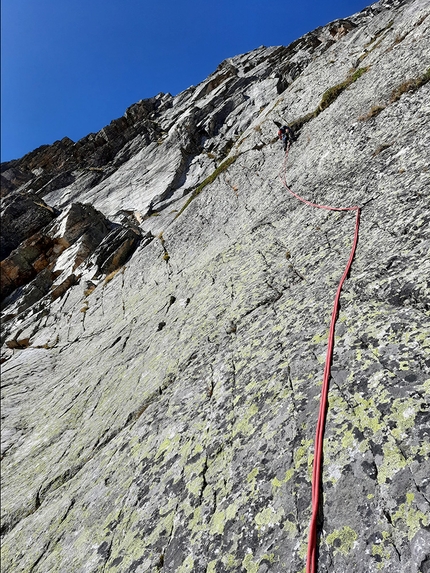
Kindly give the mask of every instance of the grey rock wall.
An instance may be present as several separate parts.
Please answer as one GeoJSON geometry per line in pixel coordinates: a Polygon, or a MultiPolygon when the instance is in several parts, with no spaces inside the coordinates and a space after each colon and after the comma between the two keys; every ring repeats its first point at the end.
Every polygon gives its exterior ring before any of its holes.
{"type": "Polygon", "coordinates": [[[161,95],[128,111],[107,156],[96,151],[101,134],[69,146],[64,173],[54,160],[43,167],[47,179],[41,188],[38,167],[26,158],[1,167],[7,178],[6,199],[38,193],[56,215],[49,225],[64,237],[64,221],[73,203],[103,213],[106,229],[77,262],[77,242],[65,247],[52,270],[63,273],[35,302],[19,307],[20,294],[3,308],[2,388],[2,570],[34,572],[292,572],[304,572],[311,504],[313,445],[330,315],[336,288],[348,258],[354,227],[353,214],[315,210],[292,198],[279,180],[284,158],[274,122],[295,124],[296,136],[285,167],[288,185],[303,197],[326,205],[363,207],[358,250],[341,298],[325,432],[318,572],[430,572],[430,399],[429,305],[430,248],[429,133],[430,3],[426,0],[379,2],[360,13],[317,30],[286,47],[262,48],[223,62],[207,80],[174,97],[161,95]],[[77,148],[93,171],[72,163],[77,148]]]}

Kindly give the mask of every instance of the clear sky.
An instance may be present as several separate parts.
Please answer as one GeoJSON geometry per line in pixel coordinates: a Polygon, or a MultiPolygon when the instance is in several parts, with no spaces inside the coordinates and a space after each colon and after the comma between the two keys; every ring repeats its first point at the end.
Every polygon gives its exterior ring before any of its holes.
{"type": "Polygon", "coordinates": [[[17,158],[43,144],[48,144],[67,136],[75,141],[91,132],[97,131],[124,113],[126,108],[139,100],[168,91],[173,95],[203,80],[225,59],[262,46],[287,45],[305,33],[338,18],[346,17],[371,4],[371,0],[53,0],[1,0],[2,23],[2,161],[17,158]]]}

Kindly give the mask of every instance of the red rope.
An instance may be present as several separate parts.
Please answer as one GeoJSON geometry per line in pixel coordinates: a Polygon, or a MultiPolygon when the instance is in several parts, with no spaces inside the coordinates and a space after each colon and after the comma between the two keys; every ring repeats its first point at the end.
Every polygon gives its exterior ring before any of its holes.
{"type": "Polygon", "coordinates": [[[286,180],[286,166],[289,149],[288,145],[283,166],[283,177],[280,176],[282,183],[291,195],[311,207],[333,211],[356,211],[354,239],[347,264],[339,283],[334,301],[330,324],[327,351],[322,386],[318,419],[315,438],[314,457],[312,479],[312,515],[309,528],[306,573],[316,573],[317,527],[317,521],[320,499],[320,485],[322,474],[322,461],[324,430],[326,419],[329,383],[334,344],[335,327],[338,314],[339,303],[342,287],[348,275],[355,253],[358,241],[360,214],[360,206],[344,207],[335,207],[313,203],[299,196],[288,187],[286,180]]]}

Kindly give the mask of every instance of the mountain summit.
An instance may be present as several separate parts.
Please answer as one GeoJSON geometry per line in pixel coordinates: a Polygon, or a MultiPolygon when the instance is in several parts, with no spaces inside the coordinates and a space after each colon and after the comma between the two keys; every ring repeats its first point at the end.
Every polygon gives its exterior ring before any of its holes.
{"type": "Polygon", "coordinates": [[[224,61],[205,81],[177,95],[163,94],[136,103],[104,129],[75,143],[67,138],[2,165],[2,555],[3,573],[187,573],[297,573],[305,570],[312,502],[311,479],[320,395],[333,301],[354,239],[354,212],[316,209],[292,196],[288,189],[313,204],[362,208],[357,250],[341,295],[335,332],[322,457],[321,495],[316,524],[316,562],[320,573],[430,573],[430,354],[430,258],[430,174],[428,165],[430,98],[430,0],[382,0],[359,13],[323,26],[285,47],[264,47],[224,61]],[[276,133],[283,123],[293,128],[294,140],[286,156],[276,133]]]}

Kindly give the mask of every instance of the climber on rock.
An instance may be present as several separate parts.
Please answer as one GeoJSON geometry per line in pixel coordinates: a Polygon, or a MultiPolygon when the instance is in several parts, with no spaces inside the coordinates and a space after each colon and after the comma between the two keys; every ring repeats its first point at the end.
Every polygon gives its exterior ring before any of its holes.
{"type": "Polygon", "coordinates": [[[291,144],[292,143],[294,134],[292,130],[289,126],[285,125],[284,125],[279,128],[278,133],[278,137],[282,142],[284,151],[286,151],[290,143],[291,144]]]}

